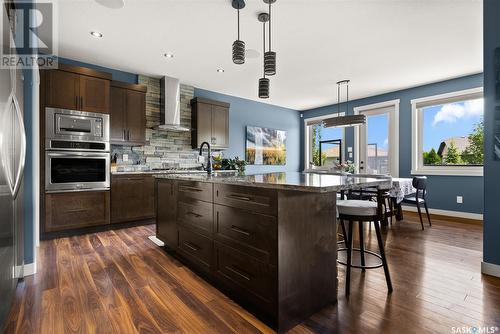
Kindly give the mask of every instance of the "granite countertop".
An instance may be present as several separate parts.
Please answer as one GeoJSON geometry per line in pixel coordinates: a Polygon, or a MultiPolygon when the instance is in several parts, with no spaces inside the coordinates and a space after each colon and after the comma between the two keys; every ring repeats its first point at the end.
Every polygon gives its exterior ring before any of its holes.
{"type": "MultiPolygon", "coordinates": [[[[200,170],[133,170],[131,171],[112,171],[111,174],[114,175],[147,175],[168,174],[187,174],[191,175],[206,174],[206,171],[200,170]]],[[[216,173],[233,174],[238,173],[236,172],[238,171],[230,170],[221,170],[216,173]]]]}
{"type": "Polygon", "coordinates": [[[227,184],[287,190],[294,190],[308,192],[337,192],[342,190],[357,189],[371,187],[377,187],[390,188],[392,184],[391,179],[385,178],[369,178],[352,175],[330,175],[313,173],[293,172],[283,172],[248,175],[234,175],[216,172],[214,175],[200,174],[163,174],[155,175],[156,178],[160,178],[178,180],[227,184]]]}

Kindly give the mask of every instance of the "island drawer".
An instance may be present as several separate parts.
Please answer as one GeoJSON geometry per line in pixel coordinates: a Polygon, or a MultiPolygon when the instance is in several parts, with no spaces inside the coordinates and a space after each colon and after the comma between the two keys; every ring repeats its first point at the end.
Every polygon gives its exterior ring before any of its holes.
{"type": "Polygon", "coordinates": [[[260,303],[264,303],[268,308],[275,303],[276,297],[276,267],[268,265],[232,248],[214,241],[215,258],[214,271],[217,277],[224,283],[230,286],[242,288],[252,295],[253,299],[257,299],[260,303]]]}
{"type": "Polygon", "coordinates": [[[192,262],[195,262],[202,269],[206,271],[210,268],[211,259],[212,253],[212,240],[206,237],[199,234],[183,228],[178,228],[178,242],[177,251],[182,255],[192,262]]]}
{"type": "Polygon", "coordinates": [[[213,226],[213,207],[212,203],[202,201],[188,198],[184,198],[186,199],[178,201],[177,210],[178,215],[177,218],[178,224],[191,228],[208,237],[211,237],[213,226]]]}
{"type": "Polygon", "coordinates": [[[229,207],[215,204],[214,207],[215,213],[214,236],[215,240],[222,242],[257,258],[266,263],[276,264],[277,260],[276,256],[277,248],[277,222],[275,217],[256,213],[242,209],[229,207]]]}
{"type": "Polygon", "coordinates": [[[208,202],[213,202],[213,187],[211,183],[199,182],[186,181],[178,182],[178,195],[180,200],[189,199],[193,199],[200,200],[208,202]]]}
{"type": "Polygon", "coordinates": [[[221,184],[214,184],[215,203],[233,207],[245,209],[251,211],[277,216],[277,194],[276,190],[272,189],[250,187],[221,184]]]}

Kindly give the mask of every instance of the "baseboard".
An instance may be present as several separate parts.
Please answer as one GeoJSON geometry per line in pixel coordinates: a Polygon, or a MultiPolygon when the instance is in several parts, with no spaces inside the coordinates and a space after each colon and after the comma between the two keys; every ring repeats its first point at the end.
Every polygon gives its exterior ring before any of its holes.
{"type": "Polygon", "coordinates": [[[149,236],[148,238],[154,243],[159,246],[161,247],[165,246],[164,242],[159,239],[155,236],[149,236]]]}
{"type": "Polygon", "coordinates": [[[28,276],[33,275],[36,273],[37,269],[36,262],[32,262],[34,263],[26,264],[24,266],[24,277],[28,276]]]}
{"type": "MultiPolygon", "coordinates": [[[[477,224],[481,224],[483,221],[483,214],[479,214],[464,212],[447,210],[433,209],[429,208],[429,212],[432,218],[439,220],[446,220],[456,222],[477,224]]],[[[419,212],[415,206],[411,206],[403,205],[402,207],[403,211],[415,213],[419,212]]],[[[421,211],[425,214],[425,210],[421,211]]]]}
{"type": "Polygon", "coordinates": [[[481,264],[481,272],[484,274],[497,277],[500,277],[500,265],[489,263],[483,261],[481,264]]]}

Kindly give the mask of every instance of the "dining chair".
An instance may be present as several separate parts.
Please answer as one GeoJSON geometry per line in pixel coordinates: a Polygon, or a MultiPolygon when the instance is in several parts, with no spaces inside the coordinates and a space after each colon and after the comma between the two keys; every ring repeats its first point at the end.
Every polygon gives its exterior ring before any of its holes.
{"type": "Polygon", "coordinates": [[[432,226],[427,204],[426,197],[427,189],[427,178],[428,177],[424,176],[413,177],[412,184],[416,191],[415,196],[405,197],[403,201],[404,203],[416,205],[420,220],[421,224],[422,230],[424,230],[424,225],[420,205],[424,205],[429,224],[429,226],[432,226]]]}

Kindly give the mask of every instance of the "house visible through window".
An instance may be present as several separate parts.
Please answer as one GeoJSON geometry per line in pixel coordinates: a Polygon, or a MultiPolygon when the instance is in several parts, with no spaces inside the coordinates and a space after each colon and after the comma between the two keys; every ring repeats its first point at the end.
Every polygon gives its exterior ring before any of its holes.
{"type": "Polygon", "coordinates": [[[484,159],[483,145],[484,141],[484,127],[483,123],[484,103],[482,96],[482,88],[477,88],[464,91],[423,98],[412,101],[412,120],[413,142],[412,149],[413,155],[412,166],[412,172],[417,174],[458,175],[482,175],[482,167],[484,159]]]}
{"type": "Polygon", "coordinates": [[[344,144],[343,140],[344,134],[344,128],[327,128],[321,123],[316,122],[312,125],[308,125],[306,129],[309,137],[308,143],[309,143],[308,151],[309,157],[309,166],[313,165],[316,166],[332,166],[341,163],[344,159],[343,154],[344,144]]]}
{"type": "Polygon", "coordinates": [[[436,105],[422,108],[423,118],[423,165],[444,165],[473,166],[482,165],[484,157],[483,150],[483,98],[436,105]]]}

